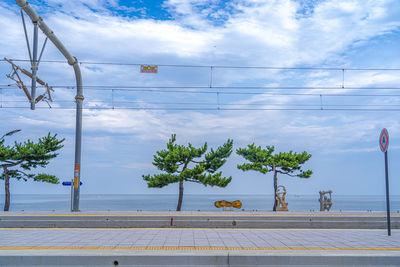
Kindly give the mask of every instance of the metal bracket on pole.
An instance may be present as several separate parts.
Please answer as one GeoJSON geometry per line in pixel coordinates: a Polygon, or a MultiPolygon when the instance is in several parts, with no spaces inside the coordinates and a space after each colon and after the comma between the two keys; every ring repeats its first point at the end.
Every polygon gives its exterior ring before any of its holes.
{"type": "MultiPolygon", "coordinates": [[[[38,22],[39,16],[35,16],[35,21],[32,17],[33,26],[34,24],[33,41],[33,48],[32,53],[31,53],[29,41],[26,26],[24,17],[22,9],[21,10],[21,16],[23,24],[24,31],[27,47],[30,60],[32,73],[31,90],[30,96],[31,109],[34,110],[36,102],[35,103],[36,93],[36,76],[38,68],[37,51],[38,53],[38,22]]],[[[42,49],[40,57],[42,56],[47,39],[46,37],[46,39],[42,49]]]]}
{"type": "Polygon", "coordinates": [[[76,79],[77,88],[76,103],[76,123],[75,146],[75,161],[74,176],[73,199],[72,207],[71,211],[75,212],[79,211],[80,178],[81,154],[82,123],[82,107],[83,97],[82,78],[80,68],[77,59],[71,55],[61,42],[55,35],[52,30],[48,27],[42,19],[36,12],[29,4],[26,0],[15,0],[18,5],[24,10],[31,19],[33,23],[37,23],[38,26],[42,31],[58,49],[64,56],[67,60],[69,65],[73,66],[76,79]]]}
{"type": "Polygon", "coordinates": [[[20,11],[23,24],[24,31],[27,47],[30,60],[31,63],[32,61],[32,57],[30,47],[28,36],[27,32],[26,27],[25,21],[22,9],[20,11]]]}
{"type": "Polygon", "coordinates": [[[36,76],[35,77],[35,81],[46,88],[46,91],[42,94],[35,98],[30,94],[27,88],[24,84],[18,72],[19,71],[23,74],[27,75],[29,78],[33,79],[33,75],[28,71],[15,64],[12,60],[5,58],[4,59],[4,60],[11,64],[13,70],[7,77],[15,81],[18,87],[22,89],[30,102],[35,104],[42,100],[46,101],[47,103],[47,100],[52,101],[51,92],[54,92],[54,89],[36,76]]]}
{"type": "Polygon", "coordinates": [[[45,47],[47,43],[48,38],[47,36],[43,44],[39,58],[37,62],[37,66],[38,66],[42,57],[45,47]]]}

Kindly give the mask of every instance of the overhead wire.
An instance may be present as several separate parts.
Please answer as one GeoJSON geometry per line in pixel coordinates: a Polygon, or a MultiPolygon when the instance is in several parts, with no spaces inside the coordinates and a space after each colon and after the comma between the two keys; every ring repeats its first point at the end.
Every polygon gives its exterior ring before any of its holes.
{"type": "MultiPolygon", "coordinates": [[[[396,107],[400,105],[374,104],[322,104],[322,97],[398,97],[400,94],[374,94],[336,93],[298,93],[276,92],[254,92],[250,90],[349,90],[400,90],[400,87],[391,86],[379,87],[367,87],[369,86],[358,87],[344,86],[344,82],[339,86],[214,86],[211,81],[210,86],[175,86],[145,85],[85,85],[83,90],[112,91],[112,107],[84,107],[84,109],[137,109],[160,110],[377,110],[393,111],[398,109],[378,109],[342,108],[345,107],[396,107]],[[181,102],[169,102],[121,101],[114,101],[114,91],[131,92],[163,93],[208,94],[216,94],[218,98],[218,103],[181,102]],[[321,104],[276,104],[254,103],[240,104],[242,103],[220,103],[219,98],[219,94],[234,95],[260,95],[283,96],[319,96],[321,99],[321,104]],[[134,103],[148,105],[216,105],[216,108],[195,108],[191,107],[187,108],[181,107],[177,108],[165,107],[115,107],[114,104],[131,104],[134,103]],[[265,106],[276,106],[319,107],[314,109],[282,108],[265,108],[265,106]],[[224,108],[224,106],[264,106],[264,108],[224,108]],[[343,107],[333,109],[328,107],[343,107]],[[248,90],[246,91],[235,91],[237,90],[248,90]]],[[[247,69],[293,70],[327,70],[342,71],[349,70],[372,71],[400,71],[400,68],[355,68],[321,67],[279,67],[257,66],[194,65],[158,64],[158,66],[171,67],[209,68],[212,70],[216,68],[247,69]]],[[[143,64],[135,63],[109,62],[95,62],[83,61],[79,64],[126,65],[138,66],[143,64]]],[[[77,88],[72,85],[56,85],[51,88],[74,89],[77,88]]],[[[0,85],[1,92],[4,89],[20,89],[12,85],[0,85]]],[[[54,60],[47,60],[41,62],[56,63],[67,63],[66,61],[54,60]]],[[[109,104],[105,101],[90,101],[85,104],[100,103],[109,104]]],[[[69,101],[59,100],[54,103],[72,103],[75,101],[69,101]]],[[[21,102],[16,100],[6,101],[2,100],[2,103],[21,102]]],[[[69,107],[51,107],[54,109],[69,109],[69,107]]],[[[29,62],[29,60],[13,59],[13,61],[25,61],[29,62]]],[[[19,107],[1,107],[4,108],[21,108],[19,107]]]]}
{"type": "MultiPolygon", "coordinates": [[[[138,89],[130,89],[136,92],[146,92],[153,93],[151,92],[172,93],[196,93],[221,94],[240,94],[262,95],[281,96],[308,96],[331,97],[400,97],[400,94],[338,94],[316,93],[299,93],[255,92],[235,92],[213,91],[193,91],[171,90],[160,90],[138,89]]],[[[210,103],[188,102],[181,103],[179,102],[158,102],[136,101],[111,101],[115,104],[126,104],[133,103],[147,105],[206,105],[229,106],[242,106],[269,105],[269,106],[274,104],[258,103],[259,104],[253,103],[244,104],[238,103],[210,103]]],[[[376,104],[371,105],[367,104],[360,105],[358,104],[350,104],[346,105],[342,104],[338,105],[320,104],[316,105],[300,104],[286,104],[282,106],[319,106],[323,108],[330,106],[381,106],[397,106],[399,105],[376,104]]],[[[57,100],[52,103],[74,103],[74,101],[70,100],[57,100]]],[[[92,90],[101,89],[110,91],[114,91],[119,89],[111,88],[87,88],[92,90]]],[[[85,104],[98,103],[103,103],[108,104],[108,101],[101,101],[91,100],[85,104]]],[[[26,102],[21,100],[3,100],[2,102],[6,103],[19,102],[26,102]]],[[[10,87],[5,87],[1,86],[0,89],[11,89],[10,87]]],[[[125,89],[120,89],[121,91],[125,91],[125,89]]],[[[18,89],[16,86],[14,89],[18,89]]],[[[118,107],[114,107],[114,109],[118,107]]]]}
{"type": "MultiPolygon", "coordinates": [[[[163,86],[117,86],[87,85],[82,87],[86,90],[109,91],[121,91],[144,92],[178,93],[188,93],[229,94],[263,94],[286,95],[320,95],[321,93],[290,93],[252,92],[240,92],[218,91],[203,91],[195,90],[197,91],[179,90],[169,90],[172,89],[247,89],[251,90],[256,89],[275,90],[285,90],[289,89],[298,90],[324,90],[328,89],[333,90],[394,90],[400,90],[400,87],[339,87],[277,87],[279,86],[271,87],[232,87],[228,86],[224,87],[205,87],[171,86],[167,87],[163,86]],[[160,90],[162,89],[168,89],[166,90],[160,90]]],[[[0,85],[0,89],[19,90],[18,86],[0,85]]],[[[75,86],[66,86],[56,85],[51,88],[56,88],[74,90],[75,86]]],[[[366,96],[379,96],[383,94],[362,94],[366,96]]],[[[397,94],[385,94],[385,96],[397,96],[397,94]]],[[[322,93],[324,95],[340,95],[338,94],[332,94],[322,93]]],[[[342,94],[344,96],[350,96],[355,94],[342,94]]]]}
{"type": "MultiPolygon", "coordinates": [[[[270,110],[271,111],[275,110],[290,111],[400,111],[400,109],[389,109],[373,108],[375,109],[370,108],[366,109],[356,108],[218,108],[220,107],[212,108],[165,108],[135,107],[84,107],[81,109],[90,110],[157,110],[164,111],[169,110],[182,111],[186,110],[197,111],[266,111],[270,110]]],[[[37,109],[55,109],[72,110],[76,109],[73,107],[39,107],[38,105],[37,109]]],[[[4,107],[3,105],[0,109],[30,109],[30,107],[4,107]]]]}
{"type": "MultiPolygon", "coordinates": [[[[323,70],[344,71],[342,70],[349,71],[400,71],[400,68],[362,68],[352,67],[354,68],[346,67],[295,67],[273,66],[248,66],[226,65],[205,65],[183,64],[150,64],[146,63],[126,62],[107,62],[85,61],[80,61],[79,64],[98,65],[110,65],[129,66],[152,65],[156,65],[160,67],[167,67],[190,68],[212,68],[235,69],[255,69],[278,70],[323,70]]],[[[61,60],[43,60],[40,62],[53,63],[63,63],[67,64],[67,61],[61,60]]],[[[30,62],[26,59],[11,59],[12,61],[19,62],[30,62]]],[[[0,59],[0,61],[4,61],[4,59],[0,59]]]]}
{"type": "MultiPolygon", "coordinates": [[[[197,105],[202,106],[206,105],[221,106],[316,106],[320,107],[322,104],[293,104],[271,103],[223,103],[201,102],[155,102],[133,101],[114,101],[113,104],[132,104],[155,105],[197,105]]],[[[400,104],[323,104],[322,107],[342,107],[346,106],[348,107],[352,106],[363,107],[400,107],[400,104]]],[[[26,103],[26,100],[5,100],[4,103],[26,103]]],[[[61,103],[75,103],[75,101],[69,100],[60,100],[51,102],[54,104],[61,103]]],[[[85,103],[88,105],[95,103],[106,104],[110,104],[109,102],[101,101],[89,101],[85,103]]]]}

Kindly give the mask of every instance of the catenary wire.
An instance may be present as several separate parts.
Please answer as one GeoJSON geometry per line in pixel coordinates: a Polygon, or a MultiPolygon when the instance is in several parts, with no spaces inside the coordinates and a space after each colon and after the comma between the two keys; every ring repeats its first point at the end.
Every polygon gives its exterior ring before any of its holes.
{"type": "MultiPolygon", "coordinates": [[[[112,65],[129,66],[152,65],[156,65],[160,67],[170,67],[193,68],[213,68],[236,69],[256,69],[279,70],[321,70],[352,71],[350,70],[359,71],[400,71],[400,68],[358,68],[336,67],[292,67],[270,66],[244,66],[222,65],[204,65],[182,64],[159,64],[137,63],[113,62],[105,62],[85,61],[81,61],[80,64],[97,65],[112,65]]],[[[67,62],[63,60],[43,60],[40,62],[53,63],[63,63],[67,64],[67,62]]],[[[24,59],[11,59],[12,61],[19,62],[30,62],[30,60],[24,59]]],[[[4,59],[0,59],[0,61],[5,61],[4,59]]]]}
{"type": "MultiPolygon", "coordinates": [[[[197,105],[201,106],[203,105],[226,106],[313,106],[320,107],[322,104],[291,104],[257,103],[250,103],[246,104],[240,103],[223,103],[201,102],[155,102],[133,101],[114,101],[113,104],[132,104],[155,105],[197,105]]],[[[400,107],[400,104],[323,104],[322,107],[352,107],[350,106],[359,107],[400,107]]],[[[0,102],[7,103],[27,103],[27,100],[4,100],[0,102]]],[[[101,101],[91,101],[93,100],[87,102],[84,104],[88,105],[96,103],[101,104],[112,104],[111,102],[101,101]]],[[[63,103],[75,103],[75,101],[69,100],[60,100],[51,102],[52,104],[63,103]]]]}
{"type": "MultiPolygon", "coordinates": [[[[333,96],[352,97],[359,96],[387,97],[400,96],[399,94],[351,94],[303,93],[282,93],[260,92],[244,92],[210,91],[201,91],[193,89],[229,89],[233,90],[242,89],[253,90],[257,89],[266,90],[353,90],[399,90],[400,87],[363,87],[325,86],[234,86],[214,86],[211,84],[208,86],[124,86],[88,85],[84,86],[84,90],[121,91],[171,93],[190,93],[194,94],[198,93],[217,94],[252,94],[282,96],[321,96],[319,97],[333,96]],[[172,89],[182,89],[180,90],[170,90],[172,89]]],[[[342,68],[308,67],[274,67],[240,66],[216,66],[194,65],[185,65],[159,64],[159,66],[174,67],[194,67],[227,68],[240,68],[273,69],[282,70],[286,69],[291,70],[301,69],[306,70],[394,70],[400,70],[395,68],[391,69],[387,68],[342,68]]],[[[217,110],[248,110],[246,109],[229,109],[218,107],[221,106],[232,106],[247,105],[245,106],[266,105],[264,104],[232,104],[210,103],[155,103],[145,102],[141,101],[140,104],[153,105],[159,104],[164,105],[218,105],[217,110]]],[[[359,105],[355,104],[349,105],[333,105],[321,104],[317,105],[297,104],[287,105],[280,106],[315,106],[320,107],[316,110],[324,109],[327,110],[327,107],[365,107],[378,106],[380,107],[387,106],[395,107],[399,105],[388,105],[384,104],[378,105],[367,105],[369,104],[359,105]]],[[[79,62],[82,64],[98,64],[121,65],[127,65],[124,63],[102,62],[79,62]]],[[[57,85],[59,86],[51,86],[54,88],[75,89],[75,86],[57,85]]],[[[19,89],[8,85],[0,85],[4,89],[19,89]]],[[[123,102],[119,101],[113,101],[113,105],[123,103],[135,103],[127,101],[123,102]]],[[[64,61],[48,60],[44,62],[67,63],[64,61]]],[[[142,65],[137,63],[126,63],[129,65],[142,65]]],[[[65,103],[74,101],[58,101],[58,103],[65,102],[65,103]]],[[[117,109],[122,108],[113,106],[111,109],[117,109]]],[[[24,60],[16,59],[13,61],[30,61],[24,60]]],[[[104,101],[96,101],[99,103],[108,103],[104,101]]],[[[121,107],[124,108],[134,108],[132,107],[121,107]]],[[[144,109],[143,106],[137,109],[144,109]]],[[[88,103],[94,103],[95,101],[91,101],[88,103]]],[[[92,108],[84,107],[87,109],[94,109],[92,108]]],[[[58,109],[63,107],[54,107],[58,109]]],[[[3,100],[2,102],[9,102],[3,100]]]]}
{"type": "MultiPolygon", "coordinates": [[[[217,108],[161,108],[139,107],[85,107],[82,109],[91,110],[151,110],[172,110],[181,111],[185,110],[200,111],[266,111],[271,110],[271,111],[275,110],[298,111],[400,111],[400,109],[372,109],[350,108],[290,108],[217,108]]],[[[76,109],[73,107],[39,107],[38,105],[37,109],[57,109],[72,110],[76,109]]],[[[0,107],[0,109],[31,109],[27,106],[25,107],[0,107]]]]}
{"type": "MultiPolygon", "coordinates": [[[[252,90],[256,89],[269,90],[342,90],[346,89],[351,90],[400,90],[400,87],[389,86],[383,87],[356,87],[344,86],[346,87],[338,86],[156,86],[158,85],[150,86],[145,86],[137,85],[139,86],[117,85],[84,85],[82,89],[91,90],[114,90],[137,89],[201,89],[247,89],[252,90]]],[[[77,86],[71,85],[53,85],[52,88],[74,89],[75,90],[77,86]]],[[[4,89],[18,89],[17,85],[11,84],[4,85],[0,85],[4,89]]],[[[37,86],[37,88],[45,88],[42,86],[37,86]]],[[[28,88],[31,86],[27,86],[28,88]]]]}
{"type": "MultiPolygon", "coordinates": [[[[399,97],[400,94],[357,94],[353,93],[349,94],[337,93],[301,93],[263,92],[240,92],[218,91],[197,91],[170,90],[148,89],[134,89],[102,88],[86,88],[86,90],[114,91],[144,92],[153,93],[153,92],[162,93],[177,93],[200,94],[216,94],[239,95],[261,95],[284,96],[312,96],[335,97],[399,97]]],[[[0,90],[20,90],[20,88],[0,85],[0,90]]],[[[69,89],[73,90],[73,87],[65,86],[61,86],[57,88],[69,89]]]]}

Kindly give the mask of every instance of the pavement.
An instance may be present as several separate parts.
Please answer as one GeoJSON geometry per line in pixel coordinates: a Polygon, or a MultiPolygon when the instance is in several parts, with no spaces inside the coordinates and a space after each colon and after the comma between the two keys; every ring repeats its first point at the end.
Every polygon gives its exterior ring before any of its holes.
{"type": "Polygon", "coordinates": [[[385,230],[346,230],[272,229],[164,229],[151,229],[145,228],[137,229],[46,229],[0,229],[0,249],[47,249],[51,248],[72,249],[116,249],[156,250],[165,249],[192,249],[196,250],[207,249],[277,250],[275,249],[308,250],[319,249],[352,250],[366,249],[371,250],[387,249],[400,251],[400,231],[395,230],[390,237],[385,230]]]}
{"type": "Polygon", "coordinates": [[[0,228],[0,266],[62,265],[85,266],[346,266],[400,266],[400,230],[392,230],[392,235],[388,237],[387,230],[355,229],[223,229],[189,228],[182,229],[172,228],[123,228],[119,229],[57,228],[0,228]]]}
{"type": "Polygon", "coordinates": [[[30,212],[0,212],[0,266],[225,266],[393,266],[400,266],[400,215],[396,213],[392,217],[392,234],[387,236],[385,212],[286,212],[280,213],[255,211],[251,212],[141,212],[30,212]]]}
{"type": "MultiPolygon", "coordinates": [[[[227,212],[155,212],[143,211],[129,212],[95,212],[0,212],[0,228],[120,228],[235,228],[248,229],[246,228],[263,229],[280,229],[284,228],[291,229],[386,229],[387,225],[386,214],[382,212],[264,212],[233,211],[227,212]]],[[[400,214],[393,213],[391,223],[392,229],[400,229],[400,214]]]]}

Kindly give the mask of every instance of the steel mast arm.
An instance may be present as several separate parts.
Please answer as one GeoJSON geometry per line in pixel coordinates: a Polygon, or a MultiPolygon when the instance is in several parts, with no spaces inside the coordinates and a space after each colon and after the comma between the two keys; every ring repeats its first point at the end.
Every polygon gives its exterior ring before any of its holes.
{"type": "Polygon", "coordinates": [[[75,98],[76,102],[76,125],[75,148],[75,157],[74,180],[74,194],[73,200],[72,211],[79,211],[79,203],[80,181],[81,150],[82,126],[82,104],[83,100],[82,77],[81,72],[78,61],[75,57],[71,55],[61,42],[43,20],[30,5],[27,1],[23,0],[15,0],[18,5],[22,8],[31,19],[34,24],[36,23],[42,31],[52,42],[64,56],[67,60],[69,65],[73,66],[76,79],[77,89],[77,94],[75,98]]]}

